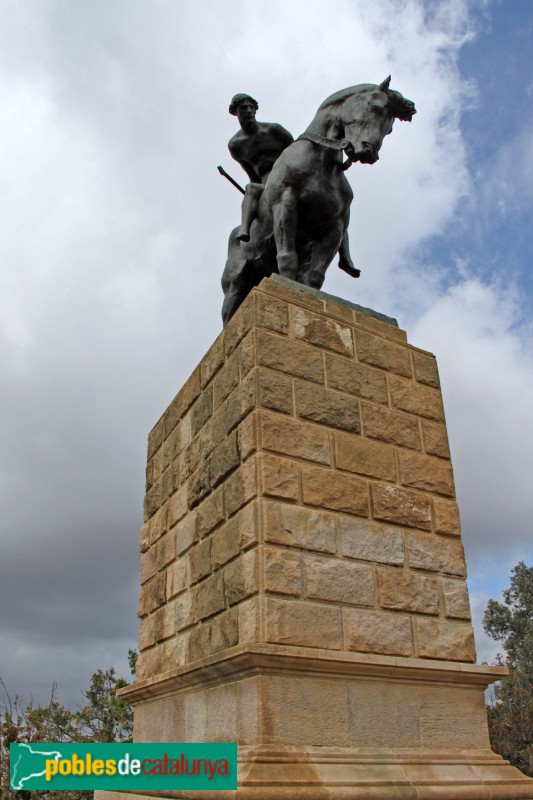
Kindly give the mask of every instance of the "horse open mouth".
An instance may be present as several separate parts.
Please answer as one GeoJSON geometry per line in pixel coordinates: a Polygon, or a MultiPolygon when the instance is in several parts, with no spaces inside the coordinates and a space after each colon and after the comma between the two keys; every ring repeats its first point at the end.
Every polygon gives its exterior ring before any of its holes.
{"type": "Polygon", "coordinates": [[[369,142],[362,142],[361,147],[356,150],[351,144],[345,151],[347,157],[352,161],[356,161],[367,164],[372,164],[379,160],[378,148],[373,147],[369,142]]]}

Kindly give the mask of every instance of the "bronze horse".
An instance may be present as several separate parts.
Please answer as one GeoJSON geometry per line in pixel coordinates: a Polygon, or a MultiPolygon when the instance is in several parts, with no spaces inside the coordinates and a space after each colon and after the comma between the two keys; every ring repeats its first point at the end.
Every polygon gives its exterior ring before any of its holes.
{"type": "Polygon", "coordinates": [[[223,321],[225,325],[252,287],[274,272],[304,284],[320,289],[324,281],[326,271],[335,255],[339,251],[339,266],[354,277],[358,275],[349,255],[347,230],[353,193],[344,173],[355,162],[371,164],[377,162],[384,137],[392,131],[394,119],[410,121],[416,112],[414,104],[389,87],[390,76],[381,85],[364,84],[349,87],[330,96],[321,104],[313,120],[304,133],[279,156],[267,180],[259,205],[258,218],[253,222],[249,243],[236,240],[236,229],[230,235],[227,260],[222,279],[222,286],[225,296],[222,311],[223,321]]]}

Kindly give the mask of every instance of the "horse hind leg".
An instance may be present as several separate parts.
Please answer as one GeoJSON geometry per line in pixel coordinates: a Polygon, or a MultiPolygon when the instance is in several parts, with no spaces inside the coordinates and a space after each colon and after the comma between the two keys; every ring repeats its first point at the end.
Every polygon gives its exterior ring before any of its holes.
{"type": "Polygon", "coordinates": [[[224,328],[253,286],[252,271],[250,265],[245,256],[237,237],[238,227],[230,234],[228,246],[228,256],[222,278],[221,283],[224,294],[224,299],[222,307],[222,318],[224,328]]]}
{"type": "Polygon", "coordinates": [[[287,278],[296,279],[298,271],[298,256],[296,250],[296,234],[297,220],[296,199],[293,190],[288,188],[283,191],[280,201],[274,206],[272,211],[277,262],[279,274],[287,278]]]}

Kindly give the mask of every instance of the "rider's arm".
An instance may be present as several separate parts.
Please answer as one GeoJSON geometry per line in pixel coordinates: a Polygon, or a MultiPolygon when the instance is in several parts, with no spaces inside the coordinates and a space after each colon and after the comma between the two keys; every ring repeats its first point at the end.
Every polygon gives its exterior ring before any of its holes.
{"type": "Polygon", "coordinates": [[[257,173],[251,164],[245,161],[238,161],[247,174],[249,178],[251,183],[262,183],[261,178],[257,173]]]}
{"type": "Polygon", "coordinates": [[[288,146],[294,142],[294,139],[291,133],[282,126],[276,123],[271,123],[271,130],[275,135],[278,140],[283,144],[284,148],[288,146]]]}
{"type": "Polygon", "coordinates": [[[233,159],[237,161],[247,174],[251,183],[261,183],[261,179],[255,170],[252,164],[245,160],[240,157],[239,151],[238,147],[232,146],[230,141],[230,143],[228,146],[229,151],[233,159]]]}

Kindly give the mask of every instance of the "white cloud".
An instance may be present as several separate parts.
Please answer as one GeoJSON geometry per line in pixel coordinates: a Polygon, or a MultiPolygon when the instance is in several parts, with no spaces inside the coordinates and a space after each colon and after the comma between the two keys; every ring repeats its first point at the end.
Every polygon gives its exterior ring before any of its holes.
{"type": "Polygon", "coordinates": [[[495,285],[487,285],[476,279],[465,279],[436,299],[411,332],[412,342],[436,353],[440,367],[447,420],[467,550],[471,557],[496,559],[499,552],[514,560],[531,544],[531,486],[533,482],[533,440],[526,434],[531,428],[531,409],[533,405],[533,355],[527,326],[523,328],[522,308],[511,290],[495,285]]]}

